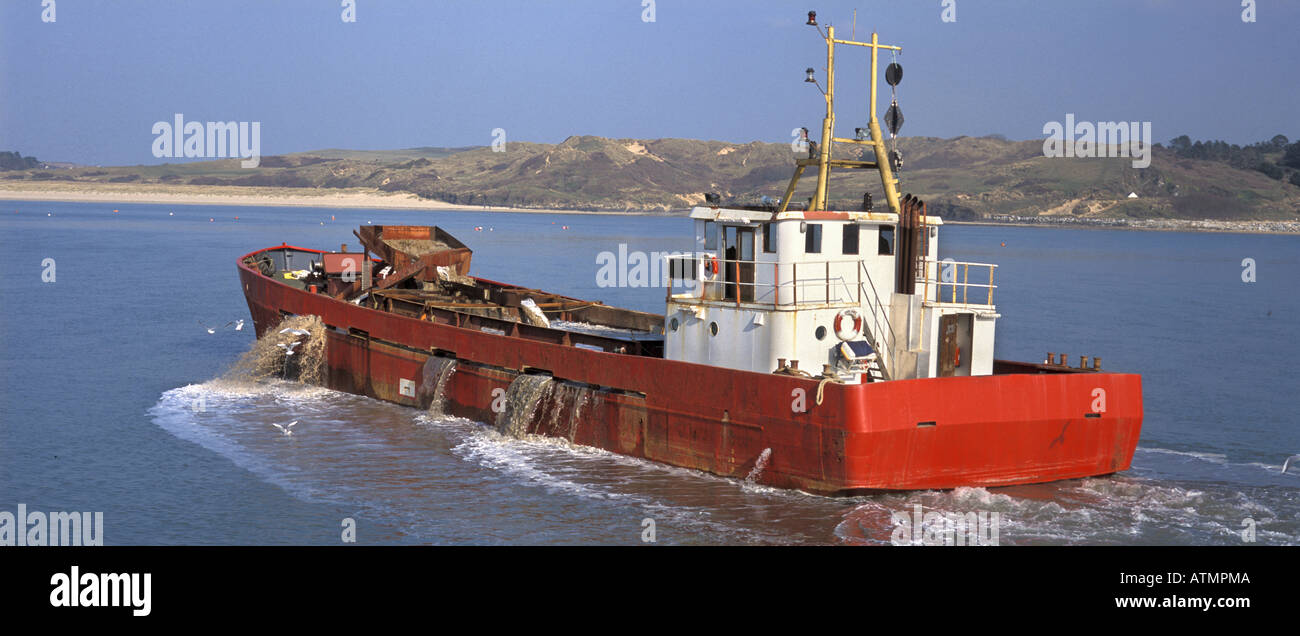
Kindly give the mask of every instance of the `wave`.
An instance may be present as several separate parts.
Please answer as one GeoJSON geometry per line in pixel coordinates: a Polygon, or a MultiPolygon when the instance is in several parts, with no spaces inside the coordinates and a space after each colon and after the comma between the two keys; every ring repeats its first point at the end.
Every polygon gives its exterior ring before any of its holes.
{"type": "Polygon", "coordinates": [[[249,382],[219,379],[165,391],[148,414],[167,433],[206,448],[299,499],[360,510],[383,526],[390,540],[442,543],[639,543],[644,517],[655,521],[659,543],[806,543],[889,544],[894,513],[912,514],[918,504],[928,513],[998,512],[1000,544],[1241,544],[1246,523],[1252,524],[1258,543],[1300,543],[1300,490],[1276,466],[1234,462],[1220,454],[1140,447],[1138,464],[1192,462],[1198,475],[1245,471],[1272,475],[1257,485],[1201,479],[1151,478],[1146,467],[1122,475],[1030,486],[880,494],[843,499],[772,488],[576,445],[560,438],[504,435],[491,426],[461,418],[441,416],[290,381],[249,382]],[[270,424],[296,420],[293,436],[284,436],[270,424]]]}

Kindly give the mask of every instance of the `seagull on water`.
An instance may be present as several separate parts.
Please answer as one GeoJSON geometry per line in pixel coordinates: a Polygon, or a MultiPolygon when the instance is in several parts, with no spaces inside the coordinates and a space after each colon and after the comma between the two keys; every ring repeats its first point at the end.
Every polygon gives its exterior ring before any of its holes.
{"type": "Polygon", "coordinates": [[[272,427],[273,426],[280,430],[283,434],[287,436],[292,435],[292,427],[298,423],[298,421],[294,421],[282,426],[277,423],[272,423],[272,427]]]}
{"type": "Polygon", "coordinates": [[[1300,455],[1294,455],[1286,459],[1281,470],[1282,473],[1286,473],[1289,467],[1289,464],[1294,460],[1300,460],[1300,455]]]}

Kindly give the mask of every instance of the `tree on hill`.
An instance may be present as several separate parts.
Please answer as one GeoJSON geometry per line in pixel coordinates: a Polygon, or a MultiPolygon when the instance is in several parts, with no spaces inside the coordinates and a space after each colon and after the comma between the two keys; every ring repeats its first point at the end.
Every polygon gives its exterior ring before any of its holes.
{"type": "Polygon", "coordinates": [[[1240,146],[1219,140],[1205,141],[1193,141],[1185,134],[1170,140],[1168,148],[1178,156],[1186,158],[1225,163],[1235,168],[1245,170],[1258,170],[1280,179],[1274,170],[1277,166],[1272,155],[1285,151],[1285,156],[1279,163],[1284,166],[1300,169],[1300,142],[1288,145],[1289,139],[1284,135],[1279,134],[1268,140],[1244,146],[1240,146]]]}
{"type": "Polygon", "coordinates": [[[1284,170],[1276,164],[1265,161],[1260,163],[1256,169],[1261,172],[1270,177],[1277,180],[1283,179],[1284,175],[1284,170]]]}
{"type": "Polygon", "coordinates": [[[19,152],[14,152],[0,151],[0,170],[26,170],[40,167],[41,163],[35,157],[23,157],[19,152]]]}
{"type": "Polygon", "coordinates": [[[1300,169],[1300,140],[1287,146],[1281,164],[1290,168],[1300,169]]]}

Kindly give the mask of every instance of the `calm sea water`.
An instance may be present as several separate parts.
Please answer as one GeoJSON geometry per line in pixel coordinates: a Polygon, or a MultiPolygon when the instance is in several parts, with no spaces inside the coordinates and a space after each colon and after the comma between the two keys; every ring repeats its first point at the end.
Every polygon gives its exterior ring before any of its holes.
{"type": "Polygon", "coordinates": [[[1300,237],[957,226],[943,230],[941,257],[998,264],[999,357],[1039,361],[1050,351],[1103,356],[1105,368],[1143,374],[1146,418],[1133,469],[1117,476],[1026,487],[912,493],[835,499],[769,489],[552,441],[504,439],[482,425],[296,384],[233,386],[214,381],[252,342],[251,322],[242,332],[223,324],[249,316],[236,278],[236,257],[281,242],[328,249],[356,241],[350,230],[364,223],[438,223],[473,248],[475,274],[661,313],[663,289],[603,289],[596,287],[596,254],[626,244],[635,251],[687,250],[691,225],[686,219],[566,215],[9,202],[0,207],[0,230],[7,251],[0,267],[0,510],[102,511],[107,544],[338,544],[343,518],[355,519],[359,543],[637,544],[645,517],[654,519],[659,544],[887,544],[893,511],[1000,512],[1002,544],[1240,544],[1242,528],[1253,523],[1259,543],[1300,544],[1300,472],[1281,474],[1284,458],[1299,452],[1296,325],[1300,309],[1300,237]],[[1255,259],[1257,283],[1242,282],[1244,258],[1255,259]],[[286,438],[270,425],[294,420],[297,434],[286,438]],[[43,282],[44,259],[54,259],[54,282],[43,282]]]}

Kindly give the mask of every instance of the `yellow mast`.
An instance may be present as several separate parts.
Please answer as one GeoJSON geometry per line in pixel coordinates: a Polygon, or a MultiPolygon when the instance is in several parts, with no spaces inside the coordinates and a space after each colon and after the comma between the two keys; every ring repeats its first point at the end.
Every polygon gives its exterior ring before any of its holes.
{"type": "Polygon", "coordinates": [[[885,195],[891,212],[898,214],[901,210],[896,185],[889,162],[888,153],[876,115],[876,101],[878,70],[878,50],[883,49],[901,51],[901,47],[879,44],[877,34],[873,32],[870,43],[835,39],[833,26],[828,26],[824,38],[827,44],[827,87],[825,94],[827,109],[823,122],[821,141],[818,156],[797,160],[795,172],[783,198],[779,212],[786,211],[804,169],[815,164],[818,168],[817,186],[809,211],[824,211],[828,206],[828,182],[830,170],[834,167],[857,168],[876,168],[880,174],[885,195]],[[871,49],[871,72],[868,130],[871,139],[851,139],[834,137],[835,48],[837,44],[866,47],[871,49]],[[846,143],[873,146],[876,158],[875,162],[832,159],[833,143],[846,143]]]}
{"type": "Polygon", "coordinates": [[[829,175],[829,164],[831,159],[832,145],[829,140],[833,139],[834,121],[834,95],[835,83],[834,60],[834,26],[828,26],[826,39],[827,45],[827,87],[825,94],[827,109],[826,114],[823,120],[819,160],[819,170],[816,190],[810,210],[825,210],[827,206],[827,186],[829,175]]]}
{"type": "MultiPolygon", "coordinates": [[[[878,75],[877,66],[878,51],[882,46],[878,44],[877,34],[873,31],[871,46],[871,77],[869,123],[870,134],[874,142],[876,161],[882,180],[882,184],[891,212],[897,214],[901,211],[896,188],[896,181],[893,176],[886,147],[883,141],[880,127],[876,115],[876,92],[878,75]]],[[[902,51],[900,47],[883,47],[892,49],[902,51]]]]}

